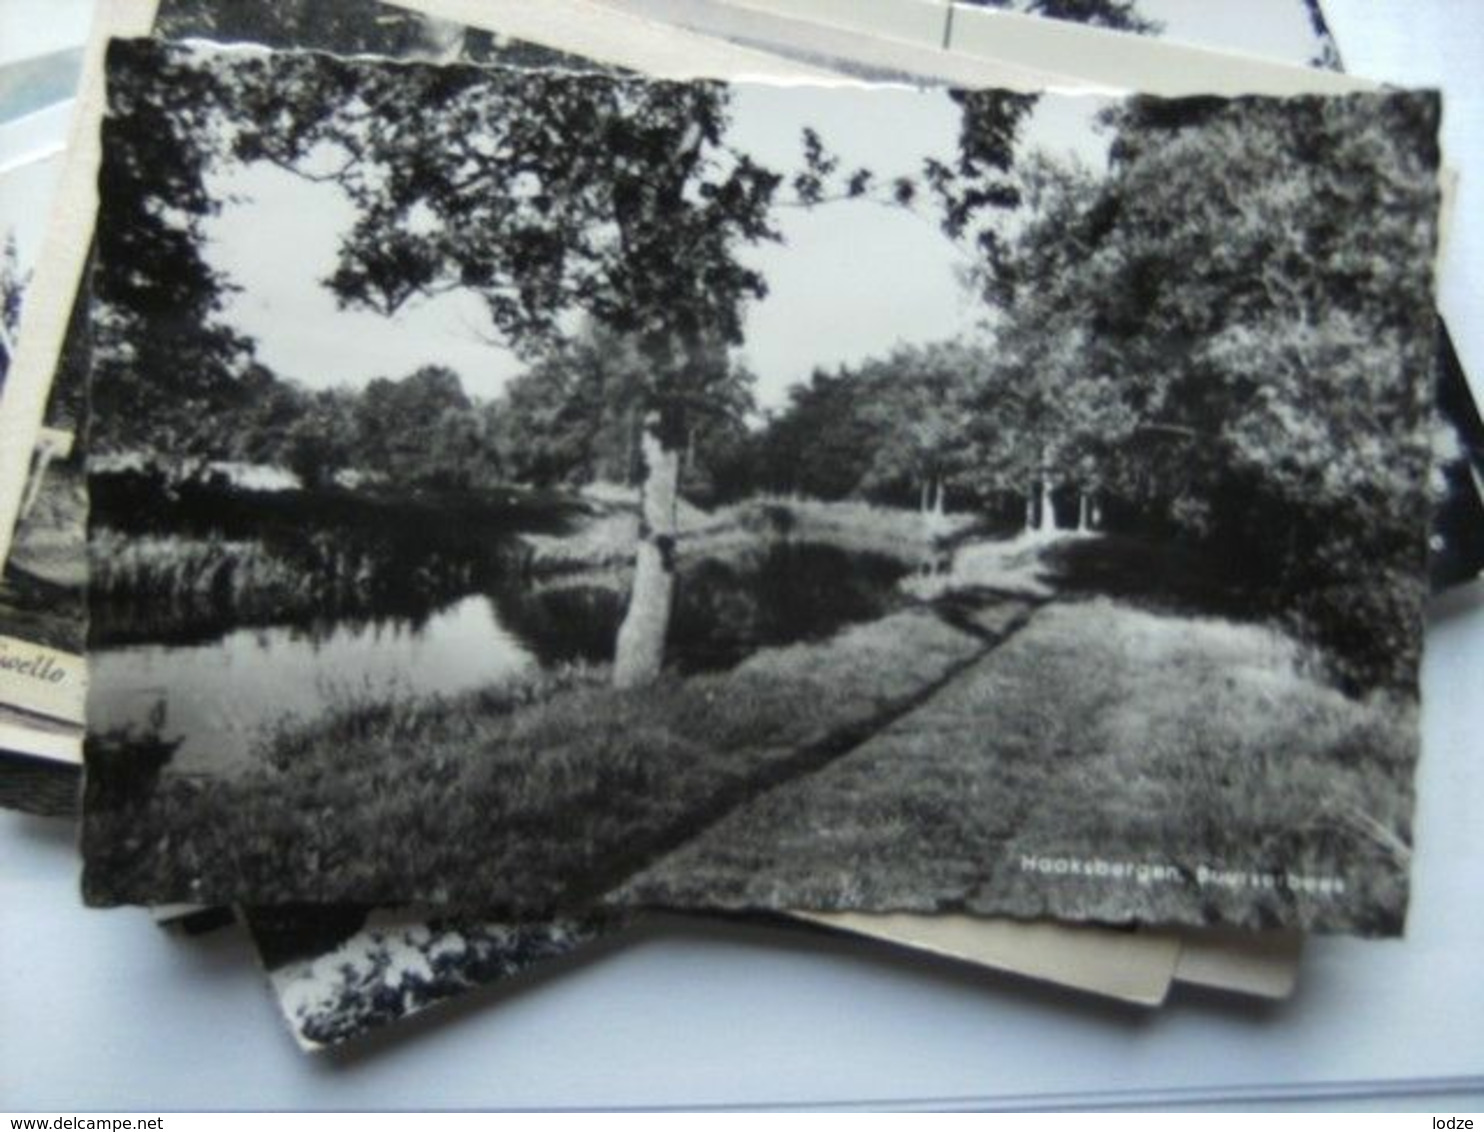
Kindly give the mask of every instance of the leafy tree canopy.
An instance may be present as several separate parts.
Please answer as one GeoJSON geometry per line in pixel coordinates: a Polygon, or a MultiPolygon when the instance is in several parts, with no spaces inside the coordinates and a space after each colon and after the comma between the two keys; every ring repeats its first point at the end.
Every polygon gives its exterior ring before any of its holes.
{"type": "Polygon", "coordinates": [[[394,70],[308,56],[224,58],[189,66],[168,48],[143,45],[148,83],[169,82],[177,72],[211,71],[226,90],[234,153],[240,160],[274,160],[305,176],[333,179],[352,197],[358,213],[329,284],[342,301],[390,313],[416,298],[455,289],[471,289],[482,297],[493,325],[515,348],[535,357],[561,338],[566,319],[577,311],[634,340],[651,365],[645,389],[653,405],[667,414],[668,443],[679,444],[684,412],[710,398],[708,355],[740,340],[742,303],[766,293],[763,278],[733,255],[738,245],[777,238],[767,212],[781,178],[724,144],[727,96],[722,86],[410,66],[394,70]]]}

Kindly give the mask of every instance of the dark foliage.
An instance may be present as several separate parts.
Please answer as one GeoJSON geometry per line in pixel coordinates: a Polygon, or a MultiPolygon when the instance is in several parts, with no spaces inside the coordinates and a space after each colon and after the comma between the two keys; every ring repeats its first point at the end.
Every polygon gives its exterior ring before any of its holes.
{"type": "Polygon", "coordinates": [[[128,473],[92,477],[95,564],[90,596],[92,647],[138,640],[200,640],[239,624],[271,624],[363,616],[424,618],[451,599],[497,585],[520,569],[527,553],[514,532],[560,532],[582,512],[572,500],[520,490],[419,493],[348,491],[252,492],[214,480],[172,486],[159,474],[128,473]],[[161,545],[158,562],[149,554],[153,540],[161,545]]]}
{"type": "Polygon", "coordinates": [[[1022,11],[1031,14],[1072,21],[1115,30],[1152,34],[1162,30],[1162,24],[1139,14],[1137,0],[958,0],[973,6],[1022,11]]]}

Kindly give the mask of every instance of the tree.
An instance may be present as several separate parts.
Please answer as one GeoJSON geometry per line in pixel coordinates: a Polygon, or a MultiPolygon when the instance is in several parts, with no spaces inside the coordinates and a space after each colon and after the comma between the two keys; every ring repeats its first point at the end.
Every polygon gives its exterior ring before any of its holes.
{"type": "Polygon", "coordinates": [[[16,340],[19,330],[21,306],[24,292],[29,280],[29,273],[21,271],[14,229],[8,231],[0,255],[0,389],[3,389],[4,381],[15,352],[16,340]]]}
{"type": "Polygon", "coordinates": [[[1435,105],[1416,95],[1370,101],[1309,99],[1228,104],[1198,100],[1135,103],[1120,123],[1110,201],[1117,223],[1088,267],[1096,324],[1121,357],[1138,359],[1143,423],[1180,440],[1192,485],[1214,485],[1234,466],[1260,474],[1277,494],[1313,499],[1316,492],[1346,497],[1376,472],[1353,448],[1309,443],[1316,437],[1361,436],[1416,419],[1426,396],[1407,375],[1407,354],[1432,345],[1429,334],[1415,334],[1430,300],[1430,245],[1436,236],[1428,203],[1436,195],[1435,105]],[[1300,477],[1314,482],[1296,491],[1300,477]]]}
{"type": "Polygon", "coordinates": [[[333,396],[318,396],[311,399],[289,426],[281,446],[281,460],[300,480],[306,489],[322,488],[333,482],[335,474],[349,463],[351,448],[344,433],[346,418],[333,396]]]}
{"type": "Polygon", "coordinates": [[[1000,220],[1021,205],[1021,187],[1013,176],[1017,144],[1022,128],[1039,101],[1039,96],[991,90],[949,92],[961,111],[957,159],[949,164],[932,157],[924,163],[923,176],[941,204],[943,231],[952,239],[972,242],[983,257],[986,272],[983,278],[992,283],[1003,269],[1005,246],[1000,220]]]}
{"type": "Polygon", "coordinates": [[[863,418],[873,429],[871,459],[859,486],[867,492],[904,486],[918,497],[921,512],[930,528],[938,526],[945,511],[947,492],[955,477],[967,471],[966,448],[971,419],[970,398],[989,361],[981,350],[961,343],[951,342],[899,348],[886,358],[863,366],[859,383],[863,418]]]}
{"type": "MultiPolygon", "coordinates": [[[[251,343],[218,320],[229,285],[201,256],[201,222],[219,207],[204,187],[204,174],[220,152],[213,114],[224,92],[209,71],[180,69],[167,84],[123,80],[110,85],[100,176],[100,209],[95,235],[96,269],[93,273],[92,347],[95,360],[90,405],[95,449],[154,447],[177,457],[197,457],[219,442],[211,425],[215,412],[237,399],[252,358],[251,343]]],[[[129,51],[114,44],[109,58],[127,72],[129,51]]]]}
{"type": "MultiPolygon", "coordinates": [[[[190,457],[221,444],[212,423],[245,389],[240,382],[252,364],[252,343],[217,319],[231,285],[200,258],[201,222],[219,208],[204,187],[203,174],[229,153],[232,131],[221,115],[235,97],[207,67],[172,67],[170,82],[154,81],[146,72],[165,61],[120,48],[112,58],[119,81],[111,84],[104,160],[105,208],[99,218],[96,331],[101,365],[92,412],[100,449],[147,446],[190,457]]],[[[266,0],[251,4],[201,0],[162,0],[155,25],[161,36],[411,58],[467,58],[509,65],[595,69],[595,64],[565,54],[373,0],[266,0]]],[[[89,352],[80,335],[69,333],[66,352],[79,359],[89,352]]]]}
{"type": "Polygon", "coordinates": [[[118,65],[136,69],[130,85],[160,92],[186,75],[209,73],[224,93],[217,134],[228,138],[239,161],[271,160],[306,177],[335,180],[357,206],[357,220],[343,240],[339,266],[327,283],[342,301],[392,314],[421,297],[464,287],[482,296],[493,328],[517,349],[538,357],[578,314],[632,341],[645,366],[642,394],[642,523],[633,590],[616,648],[615,681],[623,686],[646,681],[659,671],[674,585],[679,463],[695,422],[709,412],[732,380],[724,352],[740,340],[742,304],[764,293],[764,280],[734,254],[740,245],[776,238],[767,214],[780,178],[725,144],[727,94],[718,86],[409,66],[391,69],[314,56],[230,56],[192,67],[170,46],[131,44],[114,46],[118,65]]]}
{"type": "Polygon", "coordinates": [[[1121,514],[1205,544],[1229,561],[1310,639],[1327,646],[1351,687],[1414,672],[1429,434],[1424,426],[1433,324],[1429,311],[1437,161],[1435,103],[1423,94],[1331,99],[1135,99],[1106,118],[1116,132],[1108,175],[1101,179],[1014,151],[1016,107],[965,102],[961,162],[939,175],[947,227],[968,237],[979,224],[979,280],[996,313],[997,356],[978,397],[973,465],[982,491],[1005,490],[1016,478],[1038,477],[1040,491],[1027,491],[1028,523],[1045,525],[1055,485],[1079,482],[1085,523],[1102,491],[1119,496],[1121,514]],[[1022,217],[1010,236],[996,220],[1022,217]]]}
{"type": "Polygon", "coordinates": [[[638,452],[642,420],[646,367],[632,340],[589,320],[572,336],[560,342],[505,388],[497,413],[499,443],[512,476],[516,481],[540,484],[583,484],[604,481],[634,486],[639,478],[638,452]]]}
{"type": "Polygon", "coordinates": [[[240,378],[243,406],[233,427],[221,431],[229,433],[229,446],[224,454],[231,459],[263,464],[288,463],[285,453],[290,433],[310,410],[311,396],[294,382],[282,380],[266,366],[254,362],[240,378]]]}
{"type": "Polygon", "coordinates": [[[1092,326],[1092,296],[1084,272],[1107,228],[1097,182],[1089,170],[1032,153],[1019,161],[1016,176],[1024,214],[1016,234],[983,259],[977,277],[987,301],[996,309],[996,342],[992,364],[984,366],[972,403],[970,476],[979,492],[988,497],[1019,496],[1024,502],[1026,528],[1047,531],[1056,528],[1055,496],[1061,488],[1077,487],[1079,528],[1097,526],[1100,493],[1116,479],[1115,465],[1133,422],[1121,388],[1109,377],[1112,361],[1092,326]]]}
{"type": "Polygon", "coordinates": [[[1173,523],[1228,556],[1337,657],[1343,675],[1357,685],[1414,674],[1426,542],[1430,375],[1434,343],[1430,266],[1436,241],[1437,102],[1426,94],[1396,93],[1335,99],[1135,101],[1120,115],[1106,200],[1108,230],[1083,272],[1093,325],[1137,418],[1142,463],[1156,468],[1173,523]]]}
{"type": "Polygon", "coordinates": [[[468,458],[471,435],[477,436],[476,414],[457,374],[443,366],[425,366],[399,381],[380,377],[370,382],[355,403],[354,419],[356,462],[364,470],[382,475],[399,483],[448,486],[467,478],[459,466],[468,458]]]}

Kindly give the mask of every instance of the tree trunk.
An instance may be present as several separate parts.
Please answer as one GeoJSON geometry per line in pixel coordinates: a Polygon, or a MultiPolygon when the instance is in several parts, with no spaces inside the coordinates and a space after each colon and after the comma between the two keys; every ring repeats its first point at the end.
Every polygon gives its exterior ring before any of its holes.
{"type": "Polygon", "coordinates": [[[66,456],[71,448],[71,436],[60,430],[43,428],[33,451],[32,468],[26,485],[18,514],[17,523],[27,518],[40,496],[50,464],[58,455],[66,456]]]}
{"type": "Polygon", "coordinates": [[[1055,530],[1056,526],[1051,480],[1049,476],[1044,476],[1041,481],[1041,505],[1040,528],[1041,532],[1050,532],[1055,530]]]}
{"type": "Polygon", "coordinates": [[[643,436],[643,428],[637,407],[630,407],[627,434],[627,455],[624,485],[632,488],[641,477],[643,458],[642,452],[643,436]]]}
{"type": "Polygon", "coordinates": [[[927,540],[935,539],[937,522],[936,509],[936,480],[931,474],[925,474],[922,480],[919,516],[923,537],[927,540]]]}
{"type": "Polygon", "coordinates": [[[695,457],[695,428],[687,428],[685,446],[681,461],[677,483],[679,485],[689,485],[692,491],[694,490],[693,478],[695,457]]]}
{"type": "Polygon", "coordinates": [[[1078,533],[1087,533],[1090,529],[1090,515],[1089,500],[1086,492],[1080,492],[1079,497],[1078,533]]]}
{"type": "Polygon", "coordinates": [[[1034,482],[1028,486],[1026,494],[1025,521],[1025,530],[1030,533],[1037,528],[1036,513],[1036,488],[1034,482]]]}
{"type": "Polygon", "coordinates": [[[1091,503],[1090,525],[1093,530],[1101,529],[1102,525],[1102,515],[1100,501],[1095,494],[1091,503]]]}
{"type": "Polygon", "coordinates": [[[678,498],[679,452],[663,443],[658,431],[658,413],[646,417],[642,445],[644,472],[641,490],[640,529],[635,568],[628,607],[618,633],[615,655],[614,685],[623,688],[639,686],[653,681],[661,671],[675,585],[676,557],[676,514],[678,498]]]}

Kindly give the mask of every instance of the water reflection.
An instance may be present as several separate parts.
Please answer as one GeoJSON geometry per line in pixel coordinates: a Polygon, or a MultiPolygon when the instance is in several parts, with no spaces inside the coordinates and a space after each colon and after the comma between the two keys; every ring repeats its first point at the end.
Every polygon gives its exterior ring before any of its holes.
{"type": "Polygon", "coordinates": [[[490,599],[475,594],[454,603],[417,625],[401,620],[346,623],[337,626],[248,628],[232,631],[214,643],[191,645],[145,644],[95,651],[90,658],[90,723],[95,731],[148,726],[153,716],[167,736],[184,736],[173,765],[183,771],[220,771],[243,763],[263,725],[291,716],[308,720],[341,704],[411,694],[455,694],[507,680],[537,666],[535,656],[503,626],[490,599]]]}
{"type": "MultiPolygon", "coordinates": [[[[159,725],[166,736],[184,738],[173,763],[178,770],[221,772],[248,764],[253,745],[266,729],[288,717],[306,721],[344,704],[397,696],[454,695],[564,663],[610,661],[627,591],[627,576],[616,573],[503,586],[490,593],[466,596],[425,617],[358,618],[290,626],[232,629],[210,642],[125,644],[92,652],[89,714],[95,731],[159,725]]],[[[895,558],[782,541],[748,553],[693,562],[681,572],[667,650],[667,664],[685,673],[734,666],[757,648],[822,638],[850,623],[871,619],[900,599],[895,584],[909,569],[895,558]]]]}

